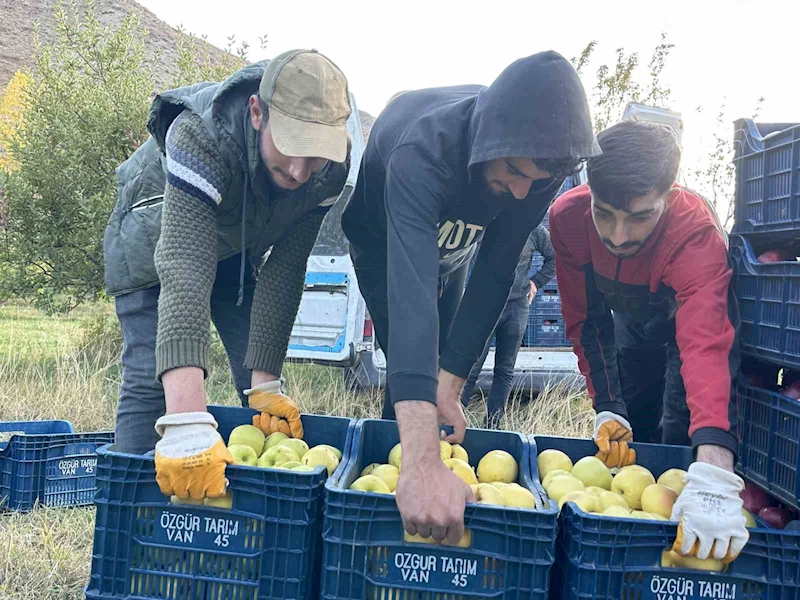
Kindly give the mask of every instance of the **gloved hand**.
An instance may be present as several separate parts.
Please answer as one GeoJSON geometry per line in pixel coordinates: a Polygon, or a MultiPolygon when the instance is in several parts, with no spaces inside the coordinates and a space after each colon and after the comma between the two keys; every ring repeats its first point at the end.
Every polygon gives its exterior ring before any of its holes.
{"type": "Polygon", "coordinates": [[[181,498],[201,499],[205,497],[217,497],[225,495],[227,483],[225,476],[226,464],[233,464],[234,460],[217,431],[217,424],[213,416],[206,412],[190,412],[165,415],[157,420],[155,427],[162,439],[155,446],[156,479],[162,492],[166,495],[175,495],[181,498]]]}
{"type": "Polygon", "coordinates": [[[635,464],[636,458],[636,451],[628,446],[628,442],[632,442],[632,430],[628,420],[610,411],[602,411],[596,415],[595,427],[593,437],[599,451],[596,455],[608,468],[621,467],[635,464]]]}
{"type": "Polygon", "coordinates": [[[673,547],[674,551],[685,556],[694,556],[703,559],[711,557],[724,562],[731,562],[736,558],[749,539],[749,533],[746,527],[746,520],[742,512],[743,502],[739,495],[745,486],[742,479],[734,473],[722,468],[706,463],[695,462],[689,467],[684,488],[673,507],[671,521],[679,521],[678,532],[673,547]]]}
{"type": "Polygon", "coordinates": [[[282,380],[274,380],[243,391],[249,398],[249,407],[262,413],[253,417],[253,425],[259,428],[267,435],[279,431],[291,437],[302,439],[304,433],[299,410],[294,402],[281,391],[282,380]]]}

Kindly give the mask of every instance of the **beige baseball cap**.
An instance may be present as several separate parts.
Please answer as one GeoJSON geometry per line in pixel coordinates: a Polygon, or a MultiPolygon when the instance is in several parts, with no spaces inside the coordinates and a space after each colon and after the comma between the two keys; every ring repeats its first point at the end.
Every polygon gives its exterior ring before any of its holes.
{"type": "Polygon", "coordinates": [[[298,49],[285,52],[271,60],[268,64],[260,82],[259,95],[268,106],[270,127],[275,146],[284,155],[296,157],[321,157],[338,163],[345,162],[347,151],[347,134],[346,123],[351,113],[346,77],[338,67],[326,57],[315,50],[298,49]]]}

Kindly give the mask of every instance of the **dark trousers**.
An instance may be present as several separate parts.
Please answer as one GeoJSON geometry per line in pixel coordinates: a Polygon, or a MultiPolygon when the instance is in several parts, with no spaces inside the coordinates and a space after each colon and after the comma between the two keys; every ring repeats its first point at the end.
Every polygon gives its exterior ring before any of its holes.
{"type": "MultiPolygon", "coordinates": [[[[158,301],[160,286],[117,296],[115,300],[116,312],[121,326],[123,338],[122,367],[122,381],[117,412],[115,439],[120,451],[138,454],[143,454],[153,449],[159,438],[154,428],[157,419],[165,414],[166,409],[163,385],[156,379],[156,359],[155,354],[158,318],[158,301]]],[[[243,366],[248,343],[251,308],[255,286],[255,281],[249,269],[246,273],[244,300],[241,306],[237,307],[240,257],[238,255],[218,263],[216,277],[211,296],[211,317],[225,348],[237,390],[243,406],[247,405],[243,390],[250,387],[251,371],[243,366]]]]}
{"type": "MultiPolygon", "coordinates": [[[[487,428],[498,428],[504,412],[512,387],[516,360],[528,322],[530,304],[527,297],[523,296],[507,303],[493,332],[496,339],[494,368],[491,388],[487,401],[487,416],[485,424],[487,428]]],[[[462,391],[461,400],[464,406],[468,405],[476,383],[490,349],[491,335],[481,356],[473,367],[462,391]]]]}
{"type": "Polygon", "coordinates": [[[634,442],[661,443],[675,445],[690,445],[689,431],[690,417],[683,380],[680,372],[681,362],[676,340],[675,320],[659,318],[642,323],[633,321],[624,314],[615,312],[614,317],[617,358],[622,395],[627,407],[629,421],[633,430],[634,442]]]}

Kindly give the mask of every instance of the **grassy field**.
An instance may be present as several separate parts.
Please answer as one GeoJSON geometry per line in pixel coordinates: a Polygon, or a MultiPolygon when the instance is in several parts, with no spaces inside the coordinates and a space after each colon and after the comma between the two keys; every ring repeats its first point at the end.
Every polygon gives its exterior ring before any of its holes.
{"type": "MultiPolygon", "coordinates": [[[[108,304],[79,308],[68,316],[49,317],[22,306],[0,307],[0,420],[65,419],[73,423],[77,431],[112,430],[120,380],[119,333],[113,311],[108,304]]],[[[83,598],[83,587],[88,579],[94,522],[94,508],[62,509],[39,508],[28,514],[0,513],[0,600],[77,600],[83,598]]],[[[555,389],[545,391],[535,399],[516,397],[510,401],[504,428],[525,433],[589,436],[594,414],[586,397],[555,389]]],[[[379,395],[353,394],[345,391],[339,370],[309,365],[287,365],[286,372],[289,393],[301,406],[303,412],[376,418],[380,412],[379,395]]],[[[212,365],[207,385],[208,403],[236,405],[238,400],[231,384],[224,351],[217,340],[212,351],[212,365]]],[[[482,423],[486,405],[476,400],[469,408],[468,419],[473,427],[482,423]]]]}

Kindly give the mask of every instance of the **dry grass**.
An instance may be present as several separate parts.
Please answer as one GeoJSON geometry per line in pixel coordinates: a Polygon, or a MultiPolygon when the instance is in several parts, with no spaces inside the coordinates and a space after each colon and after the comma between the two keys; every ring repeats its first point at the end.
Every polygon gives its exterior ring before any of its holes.
{"type": "MultiPolygon", "coordinates": [[[[119,336],[112,310],[105,304],[82,309],[67,317],[48,317],[22,306],[0,307],[0,420],[63,419],[70,420],[78,431],[112,430],[120,379],[119,336]]],[[[88,579],[94,522],[94,509],[40,509],[28,514],[0,513],[0,600],[83,600],[83,587],[88,579]]],[[[546,390],[536,398],[516,397],[510,401],[504,428],[525,433],[589,436],[593,415],[586,396],[558,388],[546,390]]],[[[288,365],[286,376],[290,395],[299,401],[304,412],[320,414],[345,415],[357,418],[380,416],[380,394],[354,394],[346,392],[340,370],[308,365],[288,365]]],[[[210,403],[237,405],[238,399],[232,388],[223,350],[217,341],[212,352],[210,375],[206,386],[210,403]]],[[[486,408],[482,401],[474,401],[469,408],[468,418],[470,426],[481,426],[486,408]]]]}

